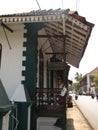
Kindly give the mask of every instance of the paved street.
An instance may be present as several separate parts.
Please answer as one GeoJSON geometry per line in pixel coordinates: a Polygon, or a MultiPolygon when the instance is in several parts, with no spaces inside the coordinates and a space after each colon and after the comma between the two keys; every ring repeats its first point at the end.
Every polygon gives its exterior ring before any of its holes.
{"type": "Polygon", "coordinates": [[[71,108],[67,108],[67,130],[93,130],[86,119],[85,118],[81,112],[78,108],[75,102],[73,100],[73,107],[71,108]]]}
{"type": "Polygon", "coordinates": [[[75,101],[79,108],[86,118],[91,125],[94,130],[98,130],[98,100],[97,102],[96,98],[92,99],[91,96],[84,96],[82,95],[78,97],[78,100],[75,100],[75,101]]]}

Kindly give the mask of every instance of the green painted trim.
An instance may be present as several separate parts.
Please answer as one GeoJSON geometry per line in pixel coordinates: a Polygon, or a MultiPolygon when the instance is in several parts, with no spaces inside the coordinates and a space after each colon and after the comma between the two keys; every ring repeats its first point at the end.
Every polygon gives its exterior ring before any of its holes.
{"type": "Polygon", "coordinates": [[[0,106],[0,113],[6,113],[10,110],[12,109],[13,105],[7,105],[5,106],[0,106]]]}
{"type": "Polygon", "coordinates": [[[0,81],[0,108],[8,106],[7,107],[10,105],[11,105],[11,104],[6,92],[1,80],[0,81]]]}
{"type": "MultiPolygon", "coordinates": [[[[23,56],[27,57],[25,58],[26,60],[22,62],[22,65],[25,66],[26,69],[22,71],[22,76],[26,77],[25,78],[25,80],[20,82],[26,87],[26,88],[33,103],[32,107],[31,108],[31,117],[30,121],[31,127],[30,125],[30,130],[36,130],[36,122],[35,107],[35,91],[37,80],[37,46],[38,42],[37,44],[38,35],[37,37],[38,30],[42,28],[44,25],[41,23],[27,23],[29,24],[25,24],[25,29],[28,31],[24,34],[24,38],[26,38],[26,42],[23,43],[23,47],[27,48],[25,50],[27,51],[23,51],[23,56]]],[[[27,118],[26,114],[25,117],[23,115],[19,115],[19,111],[18,113],[19,117],[19,121],[21,119],[23,119],[25,123],[24,126],[22,126],[24,124],[21,124],[21,128],[22,127],[24,127],[24,130],[27,126],[26,123],[27,125],[26,121],[25,121],[27,118]]],[[[25,113],[27,108],[26,108],[22,103],[20,108],[19,106],[19,110],[24,113],[25,113]]]]}
{"type": "Polygon", "coordinates": [[[0,118],[6,115],[7,112],[12,109],[13,106],[10,101],[8,97],[4,87],[0,79],[0,118]]]}
{"type": "Polygon", "coordinates": [[[28,126],[28,104],[26,103],[19,102],[21,103],[17,102],[16,105],[17,103],[17,108],[18,116],[17,117],[19,121],[18,128],[18,130],[27,130],[28,126]]]}
{"type": "Polygon", "coordinates": [[[22,75],[25,76],[25,81],[23,81],[21,82],[25,85],[23,86],[26,86],[27,90],[32,101],[35,102],[35,91],[37,79],[37,46],[38,42],[37,44],[38,35],[37,37],[38,30],[42,28],[45,25],[42,23],[28,23],[30,24],[25,24],[25,29],[27,29],[27,31],[24,35],[25,38],[27,39],[26,42],[23,43],[23,46],[26,47],[26,51],[23,51],[23,56],[27,57],[26,58],[26,61],[24,61],[23,60],[22,65],[25,66],[26,70],[22,71],[22,75]]]}
{"type": "Polygon", "coordinates": [[[2,118],[0,116],[0,130],[2,130],[2,118]]]}

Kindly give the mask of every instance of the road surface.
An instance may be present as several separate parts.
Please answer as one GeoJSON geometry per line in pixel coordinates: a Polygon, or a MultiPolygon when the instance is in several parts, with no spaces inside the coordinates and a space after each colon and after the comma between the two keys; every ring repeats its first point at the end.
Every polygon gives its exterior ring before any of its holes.
{"type": "Polygon", "coordinates": [[[93,100],[91,97],[92,96],[88,96],[80,95],[78,96],[78,100],[75,100],[76,103],[81,111],[84,115],[88,121],[90,125],[91,125],[94,130],[98,130],[98,102],[95,97],[93,100]]]}

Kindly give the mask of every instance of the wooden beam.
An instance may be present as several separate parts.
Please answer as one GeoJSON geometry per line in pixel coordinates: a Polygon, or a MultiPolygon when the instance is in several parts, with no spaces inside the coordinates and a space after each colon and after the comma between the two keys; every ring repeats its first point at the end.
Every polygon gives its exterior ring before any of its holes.
{"type": "Polygon", "coordinates": [[[68,53],[62,52],[51,52],[53,53],[49,52],[44,53],[47,55],[54,54],[52,55],[56,54],[54,55],[61,55],[59,54],[63,55],[66,55],[68,53]]]}
{"type": "Polygon", "coordinates": [[[43,38],[49,38],[53,37],[57,38],[57,37],[61,38],[65,38],[67,36],[65,35],[38,35],[38,37],[43,38]]]}
{"type": "Polygon", "coordinates": [[[12,29],[3,23],[1,21],[1,25],[11,32],[14,32],[12,29]]]}

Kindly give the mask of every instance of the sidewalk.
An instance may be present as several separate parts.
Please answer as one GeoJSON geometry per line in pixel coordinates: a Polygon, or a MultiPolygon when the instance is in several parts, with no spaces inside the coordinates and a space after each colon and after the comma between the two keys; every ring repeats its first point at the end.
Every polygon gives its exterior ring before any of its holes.
{"type": "Polygon", "coordinates": [[[67,108],[67,130],[93,130],[90,126],[85,118],[78,108],[74,101],[73,102],[73,108],[67,108]]]}

